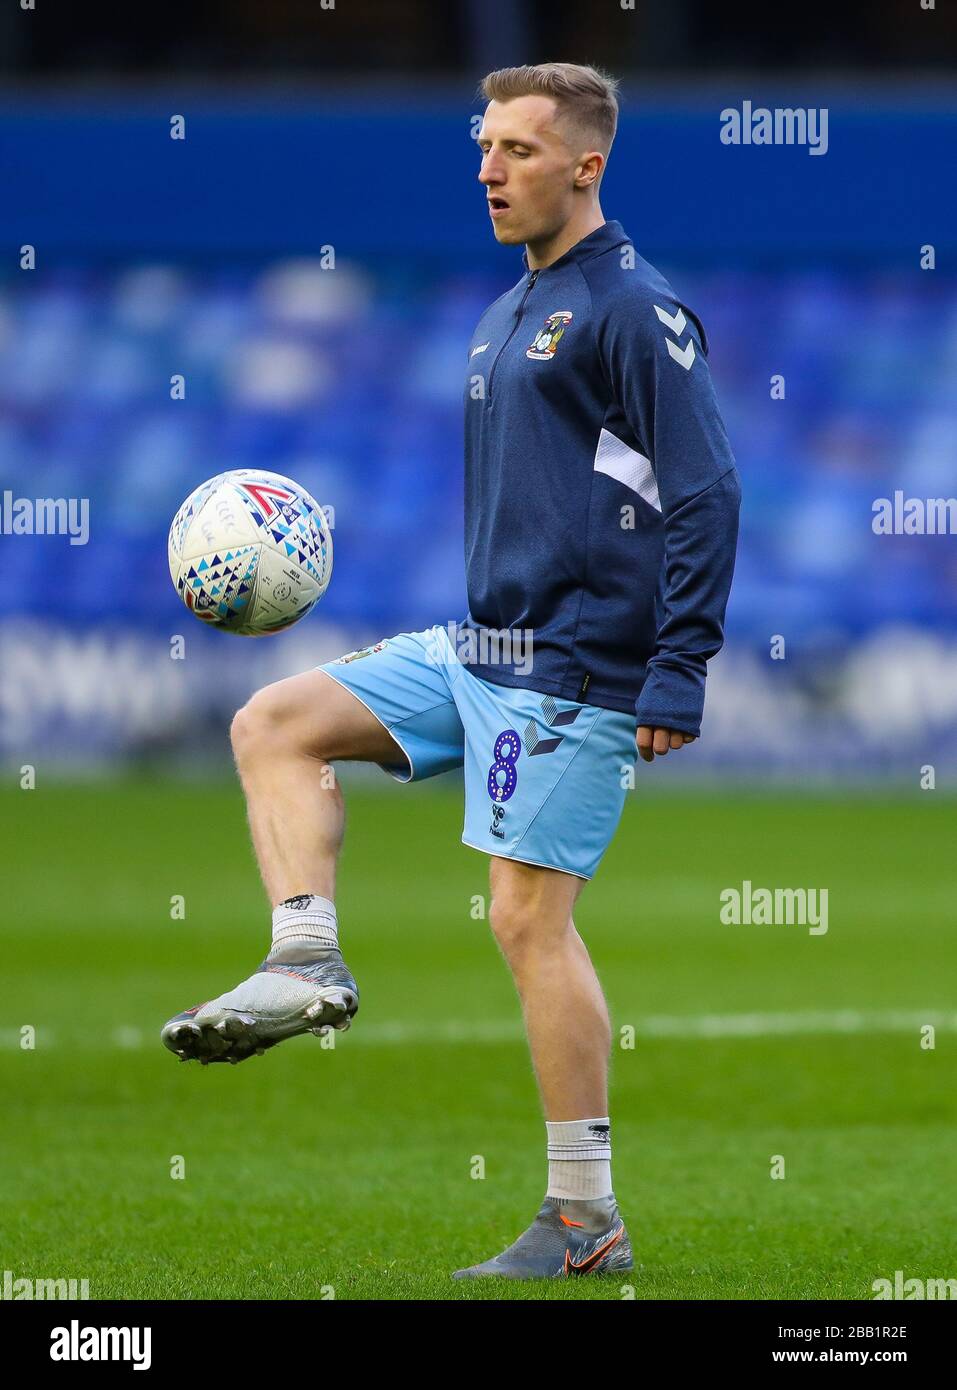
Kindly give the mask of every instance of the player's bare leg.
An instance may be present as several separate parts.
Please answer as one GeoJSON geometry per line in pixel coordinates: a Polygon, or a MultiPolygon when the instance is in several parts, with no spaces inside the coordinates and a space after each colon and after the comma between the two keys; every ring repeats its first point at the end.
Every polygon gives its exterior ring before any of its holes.
{"type": "Polygon", "coordinates": [[[546,1120],[558,1122],[608,1114],[607,1077],[611,1026],[602,990],[586,948],[572,921],[573,908],[585,881],[571,874],[493,857],[490,872],[491,900],[490,925],[515,980],[523,1010],[526,1030],[546,1120]]]}
{"type": "Polygon", "coordinates": [[[322,671],[311,671],[264,688],[235,717],[231,732],[234,754],[246,797],[255,852],[273,911],[273,946],[257,971],[234,990],[173,1017],[162,1031],[163,1043],[184,1060],[238,1062],[298,1033],[348,1027],[358,1007],[358,989],[340,954],[334,900],[336,865],[343,838],[345,813],[342,795],[331,763],[339,759],[401,763],[403,754],[386,730],[358,699],[322,671]]]}
{"type": "Polygon", "coordinates": [[[575,928],[571,913],[584,881],[566,873],[493,857],[491,869],[491,927],[514,978],[522,1006],[530,1050],[545,1113],[548,1136],[549,1180],[547,1195],[532,1225],[503,1254],[457,1273],[457,1277],[500,1276],[514,1278],[554,1277],[631,1269],[631,1247],[611,1189],[607,1078],[611,1028],[604,997],[588,952],[575,928]]]}
{"type": "Polygon", "coordinates": [[[343,798],[331,763],[346,760],[402,763],[404,754],[378,719],[352,694],[324,672],[315,670],[284,680],[260,690],[233,718],[231,737],[238,772],[244,788],[253,843],[266,891],[272,905],[306,893],[334,899],[337,860],[343,837],[345,814],[343,798]]]}

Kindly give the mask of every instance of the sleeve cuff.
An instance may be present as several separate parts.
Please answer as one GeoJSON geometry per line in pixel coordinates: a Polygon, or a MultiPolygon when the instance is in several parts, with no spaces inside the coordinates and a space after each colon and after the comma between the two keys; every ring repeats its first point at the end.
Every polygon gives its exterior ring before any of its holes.
{"type": "Polygon", "coordinates": [[[635,705],[638,725],[671,729],[699,737],[704,705],[705,676],[671,670],[660,670],[652,667],[635,705]]]}

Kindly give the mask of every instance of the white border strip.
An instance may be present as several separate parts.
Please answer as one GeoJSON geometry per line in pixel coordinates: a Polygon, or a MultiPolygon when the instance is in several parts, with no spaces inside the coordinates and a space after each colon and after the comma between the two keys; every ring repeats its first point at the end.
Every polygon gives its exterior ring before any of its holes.
{"type": "Polygon", "coordinates": [[[649,505],[660,513],[662,509],[653,467],[650,460],[639,452],[632,449],[606,429],[602,427],[593,465],[594,471],[605,473],[636,493],[649,505]]]}

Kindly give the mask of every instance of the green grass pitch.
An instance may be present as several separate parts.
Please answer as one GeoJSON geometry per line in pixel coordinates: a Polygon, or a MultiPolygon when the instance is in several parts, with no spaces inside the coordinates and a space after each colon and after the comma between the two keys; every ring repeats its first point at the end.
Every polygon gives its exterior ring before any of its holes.
{"type": "Polygon", "coordinates": [[[874,1279],[955,1277],[952,1228],[957,866],[953,853],[954,803],[937,792],[835,799],[735,791],[662,794],[659,772],[630,796],[619,835],[575,916],[609,997],[616,1039],[612,1065],[613,1175],[637,1256],[634,1275],[608,1280],[455,1283],[449,1271],[503,1249],[531,1219],[544,1193],[544,1133],[512,983],[474,901],[487,890],[487,858],[462,846],[459,789],[348,787],[349,823],[338,897],[343,944],[363,996],[355,1027],[331,1049],[301,1037],[237,1067],[181,1065],[158,1043],[167,1016],[233,986],[260,962],[269,920],[248,845],[241,795],[235,786],[137,781],[5,791],[0,798],[5,867],[0,1018],[0,1266],[17,1277],[89,1278],[92,1298],[585,1299],[655,1298],[870,1298],[874,1279]],[[828,888],[829,932],[815,937],[798,925],[736,926],[719,922],[719,893],[748,879],[758,886],[828,888]],[[938,1024],[934,1049],[921,1048],[921,1021],[938,1024]],[[633,1050],[616,1044],[628,1024],[638,1031],[633,1050]],[[772,1156],[784,1156],[786,1177],[771,1179],[772,1156]],[[169,915],[174,894],[185,899],[185,920],[169,915]]]}

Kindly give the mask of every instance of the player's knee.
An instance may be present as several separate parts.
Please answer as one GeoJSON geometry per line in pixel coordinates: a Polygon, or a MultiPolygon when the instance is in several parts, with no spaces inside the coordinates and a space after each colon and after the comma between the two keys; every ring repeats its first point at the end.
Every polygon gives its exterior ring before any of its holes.
{"type": "Polygon", "coordinates": [[[264,752],[271,747],[274,753],[288,734],[289,720],[274,686],[268,686],[258,691],[235,715],[230,726],[230,738],[236,762],[241,765],[254,759],[260,751],[264,752]]]}
{"type": "Polygon", "coordinates": [[[551,920],[547,914],[543,914],[532,899],[519,895],[494,896],[489,912],[489,925],[506,959],[515,962],[530,951],[545,949],[557,943],[566,932],[569,924],[551,920]]]}
{"type": "Polygon", "coordinates": [[[518,944],[521,934],[519,917],[500,898],[493,898],[489,911],[489,926],[498,944],[505,955],[509,957],[518,944]]]}
{"type": "Polygon", "coordinates": [[[230,726],[230,740],[236,762],[240,765],[248,761],[257,735],[258,715],[253,709],[252,700],[236,712],[230,726]]]}
{"type": "Polygon", "coordinates": [[[236,713],[231,724],[230,735],[235,759],[240,769],[260,759],[274,760],[281,754],[305,755],[322,758],[328,754],[330,742],[329,731],[332,727],[320,700],[305,697],[313,692],[303,691],[297,677],[263,687],[236,713]]]}

